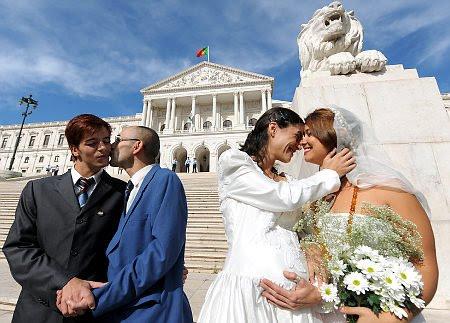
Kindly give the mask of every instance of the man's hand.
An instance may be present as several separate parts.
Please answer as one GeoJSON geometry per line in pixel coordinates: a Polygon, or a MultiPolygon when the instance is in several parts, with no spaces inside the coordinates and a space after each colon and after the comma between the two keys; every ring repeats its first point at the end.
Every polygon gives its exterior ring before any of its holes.
{"type": "Polygon", "coordinates": [[[303,278],[298,281],[298,275],[292,272],[284,271],[284,276],[290,280],[297,283],[293,290],[287,290],[270,281],[271,280],[264,279],[260,282],[260,286],[265,290],[262,294],[271,303],[282,308],[294,310],[313,306],[321,302],[321,296],[319,290],[314,286],[303,278]]]}
{"type": "Polygon", "coordinates": [[[345,175],[356,167],[355,160],[352,153],[349,149],[345,148],[340,152],[336,154],[336,149],[332,150],[325,158],[322,164],[322,169],[330,169],[336,171],[340,177],[345,175]]]}
{"type": "Polygon", "coordinates": [[[188,270],[184,265],[183,270],[183,285],[184,285],[188,275],[188,270]]]}
{"type": "Polygon", "coordinates": [[[100,287],[104,285],[104,283],[95,282],[82,280],[74,277],[65,285],[61,291],[57,291],[57,300],[56,304],[58,308],[65,317],[69,317],[73,316],[82,315],[86,310],[95,308],[95,300],[92,294],[91,289],[100,287]]]}

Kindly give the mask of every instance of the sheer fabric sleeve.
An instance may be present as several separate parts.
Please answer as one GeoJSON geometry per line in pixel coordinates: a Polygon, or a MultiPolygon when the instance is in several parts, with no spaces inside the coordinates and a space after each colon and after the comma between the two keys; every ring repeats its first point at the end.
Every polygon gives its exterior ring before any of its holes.
{"type": "Polygon", "coordinates": [[[265,210],[273,212],[280,212],[291,211],[300,207],[305,203],[319,199],[338,190],[340,186],[340,180],[338,174],[332,170],[323,170],[306,179],[276,182],[266,177],[259,169],[250,157],[244,152],[234,149],[230,149],[221,155],[219,162],[219,193],[222,200],[226,198],[231,198],[246,204],[265,210]]]}

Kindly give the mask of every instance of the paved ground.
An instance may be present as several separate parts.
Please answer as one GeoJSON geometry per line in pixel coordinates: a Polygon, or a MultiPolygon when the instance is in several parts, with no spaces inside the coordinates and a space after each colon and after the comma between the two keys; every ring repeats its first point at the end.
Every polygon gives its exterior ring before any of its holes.
{"type": "MultiPolygon", "coordinates": [[[[14,303],[14,302],[18,295],[20,290],[19,286],[15,283],[10,274],[6,260],[0,260],[0,323],[10,323],[12,318],[12,308],[9,304],[14,303]]],[[[210,274],[190,273],[185,285],[185,291],[189,299],[194,315],[194,320],[198,319],[197,318],[208,288],[215,276],[216,275],[210,274]]],[[[438,323],[450,322],[450,310],[442,310],[426,309],[424,312],[427,322],[438,323]]]]}

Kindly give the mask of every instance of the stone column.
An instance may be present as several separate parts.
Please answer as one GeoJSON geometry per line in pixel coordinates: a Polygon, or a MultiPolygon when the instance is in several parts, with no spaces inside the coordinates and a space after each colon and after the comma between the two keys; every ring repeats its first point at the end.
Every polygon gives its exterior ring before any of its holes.
{"type": "Polygon", "coordinates": [[[164,131],[165,130],[167,131],[169,128],[170,115],[171,99],[169,98],[167,98],[166,110],[165,125],[164,131]]]}
{"type": "Polygon", "coordinates": [[[171,116],[170,123],[170,129],[174,131],[176,130],[175,117],[176,103],[176,99],[174,98],[172,98],[171,116]]]}
{"type": "Polygon", "coordinates": [[[271,89],[268,89],[267,92],[267,109],[271,109],[272,107],[272,102],[271,89]]]}
{"type": "Polygon", "coordinates": [[[238,93],[236,92],[234,92],[234,114],[233,127],[236,127],[239,123],[239,118],[238,101],[238,93]]]}
{"type": "Polygon", "coordinates": [[[222,111],[220,104],[219,107],[217,109],[217,118],[216,116],[218,126],[216,127],[219,129],[223,129],[222,112],[222,111]]]}
{"type": "Polygon", "coordinates": [[[197,127],[196,122],[197,118],[196,117],[196,97],[194,96],[192,96],[191,113],[191,131],[194,132],[195,132],[197,127]]]}
{"type": "Polygon", "coordinates": [[[216,130],[217,116],[217,107],[216,103],[217,97],[215,93],[213,96],[212,119],[212,129],[215,130],[216,130]]]}
{"type": "Polygon", "coordinates": [[[265,90],[261,90],[261,101],[262,105],[261,109],[262,107],[261,113],[263,113],[267,110],[267,106],[266,102],[267,104],[266,95],[266,90],[264,89],[265,90]]]}
{"type": "Polygon", "coordinates": [[[147,101],[144,100],[143,103],[142,114],[141,125],[146,126],[147,126],[147,101]]]}
{"type": "Polygon", "coordinates": [[[245,126],[245,113],[244,109],[245,109],[244,105],[244,101],[243,92],[239,92],[239,110],[240,114],[239,116],[240,124],[245,126]]]}
{"type": "Polygon", "coordinates": [[[147,103],[147,118],[146,123],[147,127],[152,128],[153,128],[153,108],[151,104],[151,100],[150,99],[147,103]]]}

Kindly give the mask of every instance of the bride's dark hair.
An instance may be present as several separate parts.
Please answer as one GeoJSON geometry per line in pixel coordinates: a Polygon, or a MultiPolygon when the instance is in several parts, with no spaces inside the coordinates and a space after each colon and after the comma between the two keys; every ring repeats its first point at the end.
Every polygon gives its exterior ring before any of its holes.
{"type": "Polygon", "coordinates": [[[300,116],[292,110],[281,107],[277,107],[268,110],[258,119],[252,131],[248,135],[245,142],[240,149],[241,151],[245,152],[255,160],[260,167],[266,155],[266,150],[269,138],[268,133],[268,127],[271,122],[275,122],[279,128],[286,128],[289,126],[299,125],[304,123],[300,116]]]}

